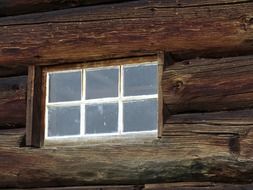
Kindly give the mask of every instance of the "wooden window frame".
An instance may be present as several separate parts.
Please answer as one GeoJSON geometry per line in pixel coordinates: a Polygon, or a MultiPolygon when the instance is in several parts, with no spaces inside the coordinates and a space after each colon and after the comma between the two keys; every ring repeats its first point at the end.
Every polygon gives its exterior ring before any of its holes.
{"type": "Polygon", "coordinates": [[[26,146],[41,147],[44,145],[45,135],[45,126],[46,98],[47,86],[46,88],[47,80],[47,72],[53,72],[63,70],[74,70],[92,68],[107,67],[112,66],[131,65],[143,64],[151,62],[157,62],[158,66],[158,90],[157,94],[158,108],[158,122],[157,137],[161,137],[163,126],[163,107],[162,84],[162,76],[164,64],[164,53],[159,51],[158,56],[149,56],[133,58],[117,59],[113,60],[99,61],[89,62],[77,64],[67,64],[47,66],[37,66],[33,65],[28,68],[27,106],[26,131],[26,146]]]}

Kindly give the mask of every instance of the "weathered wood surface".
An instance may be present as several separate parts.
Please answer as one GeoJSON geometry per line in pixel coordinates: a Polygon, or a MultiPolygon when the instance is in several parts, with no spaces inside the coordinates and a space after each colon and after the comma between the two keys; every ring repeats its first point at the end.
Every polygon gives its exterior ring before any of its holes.
{"type": "MultiPolygon", "coordinates": [[[[240,110],[236,111],[226,111],[206,113],[194,113],[173,115],[169,116],[165,122],[163,132],[164,137],[172,138],[176,137],[181,139],[182,143],[186,138],[200,139],[203,135],[211,141],[211,139],[224,136],[230,136],[229,142],[229,146],[230,152],[236,155],[245,155],[251,157],[252,153],[249,153],[253,147],[252,140],[250,140],[252,135],[253,119],[253,110],[240,110]],[[241,140],[245,138],[249,140],[241,140]]],[[[214,139],[213,143],[217,143],[214,139]]]]}
{"type": "MultiPolygon", "coordinates": [[[[243,136],[241,133],[232,132],[213,133],[212,131],[208,132],[206,128],[199,129],[198,133],[172,135],[168,138],[158,139],[149,139],[128,143],[124,142],[97,144],[83,144],[79,146],[55,147],[45,147],[40,149],[28,148],[18,148],[18,144],[14,147],[7,147],[0,144],[0,187],[5,188],[10,187],[14,188],[35,187],[70,186],[101,185],[118,185],[137,184],[164,183],[182,181],[209,181],[237,183],[251,183],[253,175],[253,139],[252,135],[253,127],[252,125],[243,136]]],[[[16,135],[10,135],[8,139],[14,142],[18,139],[16,135]]],[[[188,125],[191,130],[195,130],[195,125],[188,125]]],[[[23,137],[24,132],[20,131],[20,137],[23,137]]],[[[209,127],[219,127],[215,125],[209,127]]]]}
{"type": "Polygon", "coordinates": [[[0,68],[0,79],[4,77],[18,76],[22,75],[26,75],[27,73],[27,67],[25,66],[18,65],[12,64],[14,65],[1,65],[0,68]]]}
{"type": "MultiPolygon", "coordinates": [[[[7,16],[23,14],[41,12],[56,10],[76,7],[81,6],[93,5],[115,3],[120,3],[130,1],[134,1],[132,0],[63,0],[65,1],[59,0],[46,0],[48,1],[42,0],[31,1],[29,0],[1,0],[0,5],[0,16],[7,16]]],[[[200,2],[195,0],[180,0],[182,1],[176,3],[171,1],[167,2],[170,7],[178,8],[183,7],[194,6],[198,6],[200,2]]],[[[248,2],[248,0],[217,0],[213,1],[207,0],[204,1],[202,0],[201,5],[227,4],[228,4],[248,2]]]]}
{"type": "Polygon", "coordinates": [[[252,43],[253,33],[252,11],[253,7],[253,1],[240,1],[224,3],[220,3],[206,0],[203,4],[198,1],[184,1],[186,5],[181,7],[175,2],[148,0],[150,1],[141,0],[111,5],[106,5],[76,8],[45,13],[3,18],[0,19],[0,64],[29,64],[33,63],[42,64],[51,64],[71,62],[78,62],[86,60],[102,59],[119,57],[123,57],[155,53],[159,50],[167,50],[175,54],[187,51],[240,52],[245,52],[252,53],[253,49],[252,43]]]}
{"type": "Polygon", "coordinates": [[[240,57],[213,59],[196,59],[177,62],[169,66],[164,73],[163,84],[164,103],[166,104],[167,109],[170,114],[193,112],[205,112],[212,111],[231,110],[253,108],[253,56],[242,56],[240,57]]]}
{"type": "Polygon", "coordinates": [[[252,109],[248,110],[228,111],[205,113],[195,113],[183,114],[173,115],[169,116],[165,122],[163,134],[167,136],[180,135],[198,134],[198,132],[201,134],[209,133],[213,133],[214,135],[223,134],[235,134],[239,136],[247,135],[249,131],[253,125],[253,110],[252,109]]]}
{"type": "MultiPolygon", "coordinates": [[[[25,190],[143,190],[143,185],[128,185],[114,186],[104,185],[102,186],[87,186],[71,187],[56,187],[42,188],[22,189],[25,190]]],[[[20,189],[8,189],[11,190],[23,190],[19,188],[20,189]]]]}
{"type": "Polygon", "coordinates": [[[56,10],[61,9],[70,8],[74,7],[91,5],[104,4],[109,3],[124,2],[124,0],[45,0],[38,0],[34,1],[28,0],[1,0],[0,3],[0,16],[6,16],[23,14],[39,12],[56,10]]]}
{"type": "MultiPolygon", "coordinates": [[[[157,184],[150,184],[140,185],[130,186],[132,185],[124,186],[92,186],[72,187],[63,187],[43,188],[33,188],[33,190],[252,190],[253,186],[253,184],[223,184],[219,183],[203,182],[180,182],[182,183],[177,183],[157,184]]],[[[20,189],[8,189],[11,190],[22,190],[20,189]]]]}
{"type": "MultiPolygon", "coordinates": [[[[3,147],[12,147],[12,148],[16,147],[16,148],[24,145],[25,142],[24,139],[25,132],[24,134],[25,129],[23,128],[18,128],[14,129],[0,129],[0,146],[3,147]]],[[[1,155],[0,157],[1,159],[1,155]]]]}
{"type": "Polygon", "coordinates": [[[7,128],[15,126],[15,127],[20,126],[25,126],[26,110],[26,103],[25,99],[26,93],[26,76],[21,76],[17,77],[0,78],[0,128],[7,127],[7,128]]]}
{"type": "Polygon", "coordinates": [[[182,183],[178,183],[162,184],[157,184],[145,185],[145,186],[144,190],[249,190],[253,189],[253,184],[223,184],[207,182],[186,182],[182,183]]]}
{"type": "MultiPolygon", "coordinates": [[[[113,186],[105,185],[103,186],[87,186],[71,187],[63,187],[41,188],[35,188],[29,189],[31,190],[33,189],[34,190],[142,190],[144,189],[143,185],[129,185],[113,186]]],[[[23,190],[21,189],[20,188],[18,189],[8,189],[10,190],[23,190]]],[[[23,189],[24,190],[30,190],[28,189],[26,188],[27,189],[23,189]]]]}

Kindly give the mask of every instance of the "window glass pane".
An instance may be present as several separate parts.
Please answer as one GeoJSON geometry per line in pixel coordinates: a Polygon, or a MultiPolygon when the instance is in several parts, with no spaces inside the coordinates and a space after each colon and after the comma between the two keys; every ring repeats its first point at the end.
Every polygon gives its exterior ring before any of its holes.
{"type": "Polygon", "coordinates": [[[85,109],[86,115],[86,134],[90,134],[107,133],[117,132],[118,124],[118,103],[109,103],[105,104],[100,104],[86,105],[86,111],[85,109]]]}
{"type": "Polygon", "coordinates": [[[76,72],[52,73],[49,75],[49,102],[53,102],[70,101],[80,100],[81,98],[81,72],[79,71],[76,72]]]}
{"type": "Polygon", "coordinates": [[[80,134],[80,106],[73,106],[71,107],[49,107],[48,110],[48,135],[49,137],[56,136],[78,135],[80,134]]]}
{"type": "Polygon", "coordinates": [[[157,94],[157,65],[152,65],[146,66],[148,65],[145,65],[141,66],[124,66],[124,96],[144,95],[155,94],[157,94]]]}
{"type": "Polygon", "coordinates": [[[86,99],[104,98],[107,97],[117,97],[118,95],[118,80],[119,70],[118,68],[115,68],[111,69],[106,69],[90,70],[86,71],[86,99]]]}
{"type": "Polygon", "coordinates": [[[157,129],[157,121],[158,123],[157,114],[157,99],[149,99],[147,100],[140,100],[136,101],[126,102],[123,104],[124,132],[144,131],[148,131],[157,129]]]}

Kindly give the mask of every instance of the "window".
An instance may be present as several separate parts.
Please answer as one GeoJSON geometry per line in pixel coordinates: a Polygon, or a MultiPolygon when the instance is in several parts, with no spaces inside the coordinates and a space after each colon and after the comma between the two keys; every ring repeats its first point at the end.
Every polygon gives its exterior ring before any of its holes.
{"type": "Polygon", "coordinates": [[[163,99],[161,85],[164,62],[164,53],[162,52],[155,56],[149,56],[109,60],[89,62],[77,64],[67,64],[44,66],[31,65],[28,69],[27,105],[26,134],[26,146],[42,147],[44,145],[73,145],[87,143],[104,143],[108,142],[123,143],[129,143],[143,140],[162,136],[163,124],[163,99]]]}
{"type": "Polygon", "coordinates": [[[142,133],[156,131],[158,127],[158,62],[146,62],[146,63],[115,65],[117,66],[108,66],[88,68],[66,69],[46,72],[46,87],[45,132],[45,139],[54,139],[72,137],[80,137],[114,135],[123,135],[131,133],[142,133]]]}

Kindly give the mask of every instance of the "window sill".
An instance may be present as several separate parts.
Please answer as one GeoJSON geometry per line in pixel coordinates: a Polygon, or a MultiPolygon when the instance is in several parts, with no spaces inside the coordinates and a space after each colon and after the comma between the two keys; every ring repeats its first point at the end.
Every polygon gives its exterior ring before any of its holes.
{"type": "Polygon", "coordinates": [[[121,135],[116,135],[96,136],[76,137],[49,139],[45,140],[44,145],[46,147],[58,147],[65,146],[63,147],[82,146],[90,146],[107,145],[105,144],[112,145],[117,145],[138,144],[144,144],[148,142],[153,142],[151,141],[157,140],[158,136],[157,135],[157,130],[153,131],[132,133],[128,133],[121,135]]]}

